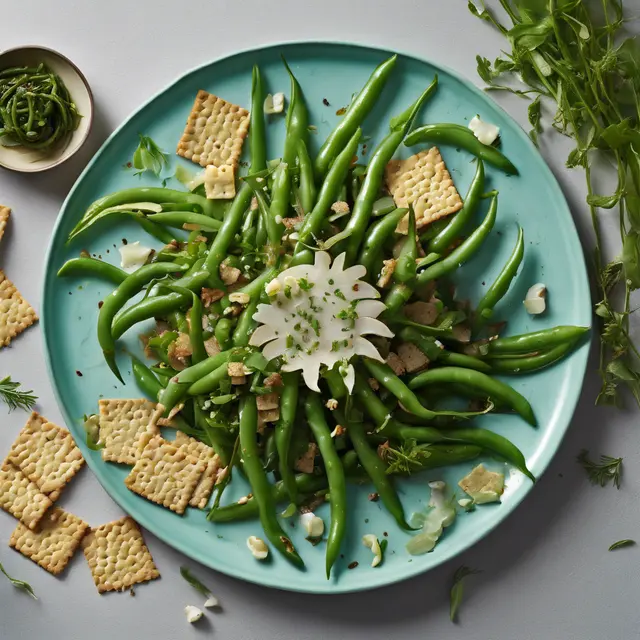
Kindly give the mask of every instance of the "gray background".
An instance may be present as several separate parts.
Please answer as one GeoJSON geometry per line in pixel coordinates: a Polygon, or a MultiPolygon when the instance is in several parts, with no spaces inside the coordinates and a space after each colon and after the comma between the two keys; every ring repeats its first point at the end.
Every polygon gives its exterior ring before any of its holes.
{"type": "MultiPolygon", "coordinates": [[[[213,589],[224,607],[193,628],[186,623],[182,610],[186,603],[201,604],[199,596],[178,576],[180,564],[196,565],[148,534],[147,539],[163,579],[139,588],[134,599],[126,593],[98,597],[82,554],[77,555],[63,578],[56,579],[6,547],[16,521],[0,511],[0,560],[11,574],[31,582],[41,599],[36,603],[0,579],[0,639],[66,638],[65,640],[131,638],[166,640],[211,636],[232,639],[313,638],[420,638],[492,640],[563,639],[627,639],[640,637],[640,608],[638,604],[640,547],[609,553],[606,548],[617,539],[640,537],[638,490],[640,474],[637,414],[592,406],[599,385],[592,359],[578,410],[557,456],[530,496],[503,525],[463,556],[423,576],[391,587],[354,595],[318,597],[285,593],[248,585],[195,565],[197,572],[213,589]],[[574,458],[581,448],[626,458],[623,489],[591,487],[574,458]],[[448,588],[453,571],[463,563],[485,572],[469,580],[458,626],[448,620],[448,588]]],[[[109,133],[141,103],[187,69],[238,49],[286,40],[327,39],[361,42],[418,54],[449,65],[479,84],[475,71],[475,54],[495,58],[504,42],[490,27],[469,15],[464,0],[327,0],[307,2],[300,0],[212,0],[196,3],[156,0],[90,2],[78,0],[2,0],[2,47],[39,43],[62,51],[82,68],[93,88],[98,112],[90,142],[73,161],[46,174],[29,176],[0,171],[0,202],[13,207],[13,216],[0,250],[0,265],[32,304],[38,308],[44,255],[60,204],[87,160],[109,133]]],[[[52,422],[61,420],[45,371],[41,333],[36,326],[0,354],[0,374],[10,373],[40,396],[39,408],[52,422]]],[[[95,526],[122,515],[86,468],[65,493],[61,503],[95,526]]],[[[569,197],[583,240],[590,240],[583,175],[563,169],[570,142],[552,133],[540,147],[569,197]]],[[[25,419],[24,413],[7,414],[1,405],[0,454],[5,453],[25,419]]],[[[526,123],[526,102],[512,96],[495,96],[522,125],[526,123]]],[[[629,13],[638,13],[639,2],[626,2],[629,13]]]]}

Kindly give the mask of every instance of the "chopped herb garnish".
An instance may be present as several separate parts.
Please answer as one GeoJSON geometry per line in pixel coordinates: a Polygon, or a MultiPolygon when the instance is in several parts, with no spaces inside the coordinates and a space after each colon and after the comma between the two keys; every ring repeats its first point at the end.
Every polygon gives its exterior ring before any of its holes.
{"type": "Polygon", "coordinates": [[[153,173],[158,178],[162,170],[168,166],[168,154],[164,153],[160,148],[150,137],[139,134],[140,142],[133,156],[133,166],[140,171],[135,175],[139,175],[146,171],[153,173]]]}
{"type": "MultiPolygon", "coordinates": [[[[288,348],[292,348],[294,345],[294,340],[292,335],[287,335],[286,340],[286,347],[288,348]]],[[[298,325],[297,325],[298,327],[300,326],[298,325]]]]}
{"type": "Polygon", "coordinates": [[[300,288],[304,291],[308,291],[312,289],[314,287],[314,283],[310,283],[306,278],[299,278],[298,280],[298,284],[300,288]]]}
{"type": "Polygon", "coordinates": [[[346,298],[342,291],[339,289],[335,289],[334,291],[334,295],[340,299],[344,301],[346,301],[346,298]]]}
{"type": "Polygon", "coordinates": [[[206,596],[210,596],[211,592],[209,588],[204,585],[198,578],[193,575],[189,569],[185,566],[180,566],[180,572],[181,576],[195,589],[203,595],[206,596]]]}
{"type": "Polygon", "coordinates": [[[481,573],[481,571],[472,569],[462,565],[454,574],[453,582],[450,593],[450,618],[453,623],[457,619],[458,611],[462,601],[464,585],[464,579],[470,575],[481,573]]]}
{"type": "Polygon", "coordinates": [[[0,398],[9,406],[9,412],[19,408],[26,411],[31,410],[35,405],[37,398],[31,390],[25,391],[20,390],[21,383],[12,381],[10,376],[5,376],[0,382],[0,398]]]}
{"type": "Polygon", "coordinates": [[[615,458],[604,455],[600,455],[600,461],[597,463],[588,458],[588,451],[584,448],[577,457],[578,462],[583,466],[592,484],[599,484],[602,488],[611,482],[619,490],[622,471],[622,464],[623,458],[615,458]]]}
{"type": "Polygon", "coordinates": [[[0,562],[0,572],[2,572],[11,583],[15,587],[24,591],[37,601],[38,599],[32,587],[28,583],[18,579],[11,577],[6,571],[0,562]]]}

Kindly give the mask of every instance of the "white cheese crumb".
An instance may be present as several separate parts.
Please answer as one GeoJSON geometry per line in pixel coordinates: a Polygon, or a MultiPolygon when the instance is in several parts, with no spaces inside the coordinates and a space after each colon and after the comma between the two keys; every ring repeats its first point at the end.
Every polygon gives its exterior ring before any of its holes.
{"type": "Polygon", "coordinates": [[[249,303],[251,299],[247,293],[239,292],[234,292],[229,295],[229,301],[245,305],[249,303]]]}
{"type": "Polygon", "coordinates": [[[142,247],[138,241],[120,247],[119,250],[121,257],[121,267],[129,273],[134,271],[145,264],[152,251],[151,248],[143,246],[142,247]]]}
{"type": "Polygon", "coordinates": [[[281,215],[279,214],[277,214],[274,219],[277,225],[278,224],[282,224],[283,219],[281,215]]]}
{"type": "Polygon", "coordinates": [[[468,128],[473,132],[475,136],[482,144],[489,145],[493,144],[499,135],[500,129],[495,125],[481,120],[478,115],[475,115],[469,123],[468,128]]]}
{"type": "Polygon", "coordinates": [[[282,113],[284,109],[284,94],[281,92],[273,94],[268,94],[265,99],[263,108],[266,114],[273,114],[282,113]]]}
{"type": "Polygon", "coordinates": [[[324,524],[323,520],[310,511],[300,516],[300,523],[306,532],[308,538],[320,538],[324,532],[324,524]]]}
{"type": "Polygon", "coordinates": [[[217,598],[213,596],[211,596],[204,602],[204,607],[209,608],[215,608],[219,606],[219,602],[217,598]]]}
{"type": "Polygon", "coordinates": [[[528,289],[524,302],[524,305],[527,312],[532,315],[537,315],[543,313],[546,308],[546,286],[541,283],[537,283],[528,289]]]}
{"type": "Polygon", "coordinates": [[[277,295],[281,288],[280,281],[276,278],[265,285],[265,291],[268,296],[272,296],[277,295]]]}
{"type": "Polygon", "coordinates": [[[239,500],[238,498],[237,504],[238,504],[242,505],[247,503],[248,501],[248,497],[246,496],[242,496],[239,500]]]}
{"type": "Polygon", "coordinates": [[[333,398],[330,398],[325,404],[326,408],[327,408],[332,411],[336,409],[337,409],[339,404],[337,400],[333,398]]]}
{"type": "Polygon", "coordinates": [[[247,540],[247,545],[251,552],[254,557],[259,560],[264,560],[268,557],[269,550],[265,542],[261,538],[254,536],[249,536],[247,540]]]}
{"type": "Polygon", "coordinates": [[[196,607],[192,605],[187,605],[184,610],[187,618],[187,621],[192,624],[196,622],[201,619],[203,615],[203,611],[196,607]]]}

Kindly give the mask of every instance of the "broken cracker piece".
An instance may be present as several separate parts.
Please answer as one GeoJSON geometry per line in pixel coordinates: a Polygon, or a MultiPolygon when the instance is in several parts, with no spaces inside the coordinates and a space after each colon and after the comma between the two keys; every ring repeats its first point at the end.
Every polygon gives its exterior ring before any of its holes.
{"type": "MultiPolygon", "coordinates": [[[[385,183],[398,208],[413,205],[416,221],[416,227],[419,229],[441,218],[459,211],[463,204],[438,148],[432,148],[418,153],[405,160],[390,160],[385,170],[385,183]]],[[[408,233],[408,213],[398,224],[396,231],[403,234],[408,233]]]]}
{"type": "Polygon", "coordinates": [[[219,469],[222,467],[220,458],[213,449],[204,443],[178,431],[174,444],[185,449],[187,453],[196,457],[205,462],[206,467],[194,492],[189,501],[189,505],[201,509],[205,508],[209,499],[217,478],[219,469]]]}
{"type": "Polygon", "coordinates": [[[5,206],[0,205],[0,241],[4,234],[5,229],[11,213],[11,209],[5,206]]]}
{"type": "Polygon", "coordinates": [[[407,373],[414,373],[422,370],[428,367],[429,360],[425,354],[413,343],[401,342],[397,348],[399,358],[402,360],[407,373]]]}
{"type": "Polygon", "coordinates": [[[50,422],[36,412],[32,412],[26,424],[20,432],[6,459],[17,467],[46,494],[50,496],[51,501],[56,500],[60,492],[84,464],[84,460],[70,433],[66,430],[50,422]]]}
{"type": "Polygon", "coordinates": [[[13,339],[38,320],[38,316],[34,310],[22,296],[15,286],[6,276],[2,270],[0,270],[0,348],[8,345],[13,339]]]}
{"type": "Polygon", "coordinates": [[[177,154],[205,167],[212,165],[216,166],[229,165],[234,173],[238,164],[243,144],[249,128],[249,113],[246,109],[228,102],[201,89],[197,95],[183,134],[178,144],[177,154]]]}
{"type": "Polygon", "coordinates": [[[48,512],[39,524],[37,531],[33,531],[20,523],[11,535],[9,546],[13,548],[46,570],[54,575],[59,575],[65,568],[70,561],[89,527],[82,519],[57,507],[48,512]]]}
{"type": "Polygon", "coordinates": [[[230,199],[234,198],[236,194],[234,168],[230,165],[224,165],[218,166],[208,165],[205,170],[204,180],[205,194],[208,199],[230,199]]]}
{"type": "Polygon", "coordinates": [[[47,510],[53,503],[51,499],[41,491],[37,485],[26,477],[19,469],[9,462],[4,462],[0,468],[0,507],[21,521],[28,529],[35,529],[47,510]]]}
{"type": "Polygon", "coordinates": [[[160,576],[137,523],[130,517],[125,517],[120,520],[103,525],[91,530],[82,541],[83,550],[99,593],[116,590],[123,591],[137,584],[159,578],[160,576]]]}
{"type": "Polygon", "coordinates": [[[135,464],[144,448],[150,439],[160,432],[153,419],[156,407],[155,403],[145,399],[104,399],[99,401],[100,424],[100,443],[104,444],[102,451],[102,460],[125,464],[135,464]]]}
{"type": "Polygon", "coordinates": [[[125,485],[132,491],[151,501],[166,507],[179,514],[183,514],[206,468],[206,463],[195,456],[189,454],[185,449],[165,440],[159,436],[154,436],[145,447],[130,473],[125,479],[125,485]]]}

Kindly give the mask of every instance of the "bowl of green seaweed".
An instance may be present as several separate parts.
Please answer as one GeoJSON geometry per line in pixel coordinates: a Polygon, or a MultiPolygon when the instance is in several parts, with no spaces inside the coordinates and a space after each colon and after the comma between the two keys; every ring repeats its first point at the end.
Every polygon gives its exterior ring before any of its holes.
{"type": "Polygon", "coordinates": [[[62,54],[44,47],[34,46],[24,46],[0,52],[0,167],[22,172],[40,172],[61,164],[77,152],[88,137],[93,119],[93,98],[88,82],[78,67],[62,54]]]}

